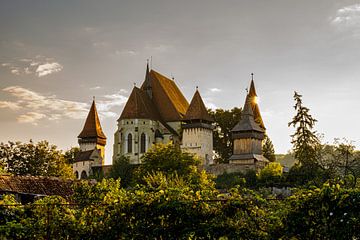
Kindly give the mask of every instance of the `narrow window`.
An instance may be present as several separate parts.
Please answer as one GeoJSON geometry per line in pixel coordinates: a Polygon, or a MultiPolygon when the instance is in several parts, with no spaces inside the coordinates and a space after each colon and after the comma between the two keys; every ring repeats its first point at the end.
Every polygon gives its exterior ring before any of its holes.
{"type": "Polygon", "coordinates": [[[78,179],[79,179],[79,175],[78,171],[75,171],[75,178],[78,179]]]}
{"type": "Polygon", "coordinates": [[[146,137],[145,133],[142,133],[141,136],[140,142],[141,146],[140,149],[141,153],[145,153],[146,149],[146,137]]]}
{"type": "Polygon", "coordinates": [[[127,151],[128,153],[132,153],[132,135],[133,134],[129,133],[127,139],[127,151]]]}

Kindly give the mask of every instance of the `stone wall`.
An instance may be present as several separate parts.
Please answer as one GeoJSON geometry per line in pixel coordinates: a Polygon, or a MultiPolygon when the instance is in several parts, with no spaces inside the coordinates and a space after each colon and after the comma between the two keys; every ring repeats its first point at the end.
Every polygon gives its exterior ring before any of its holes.
{"type": "Polygon", "coordinates": [[[217,176],[226,173],[245,172],[249,170],[256,170],[255,165],[251,165],[233,164],[215,164],[211,165],[205,165],[199,166],[200,171],[201,170],[205,170],[209,173],[216,175],[217,176]]]}

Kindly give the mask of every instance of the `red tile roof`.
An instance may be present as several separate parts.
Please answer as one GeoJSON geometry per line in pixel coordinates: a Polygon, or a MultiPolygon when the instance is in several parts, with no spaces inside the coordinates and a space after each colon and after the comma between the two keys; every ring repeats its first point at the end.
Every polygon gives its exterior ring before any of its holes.
{"type": "Polygon", "coordinates": [[[213,122],[214,120],[209,114],[202,99],[200,94],[198,90],[197,89],[192,99],[189,107],[185,115],[184,120],[192,121],[193,120],[204,120],[209,122],[213,122]]]}

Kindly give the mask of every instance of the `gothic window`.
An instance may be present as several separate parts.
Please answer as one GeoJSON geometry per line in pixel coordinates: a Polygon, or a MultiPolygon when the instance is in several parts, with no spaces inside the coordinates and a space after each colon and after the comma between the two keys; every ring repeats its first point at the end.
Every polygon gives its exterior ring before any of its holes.
{"type": "Polygon", "coordinates": [[[132,153],[132,135],[133,134],[129,133],[127,139],[127,151],[128,153],[132,153]]]}
{"type": "Polygon", "coordinates": [[[82,171],[81,174],[81,179],[86,179],[87,178],[87,174],[86,171],[82,171]]]}
{"type": "Polygon", "coordinates": [[[79,179],[79,175],[78,171],[75,171],[75,178],[78,179],[79,179]]]}
{"type": "Polygon", "coordinates": [[[146,137],[145,133],[142,133],[141,136],[140,143],[141,147],[140,145],[140,151],[141,153],[145,153],[146,149],[146,137]]]}

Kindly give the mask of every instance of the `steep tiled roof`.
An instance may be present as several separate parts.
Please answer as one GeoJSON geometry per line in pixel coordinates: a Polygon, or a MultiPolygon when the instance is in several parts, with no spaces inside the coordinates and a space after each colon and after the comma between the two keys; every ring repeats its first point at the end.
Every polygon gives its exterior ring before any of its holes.
{"type": "Polygon", "coordinates": [[[198,90],[197,89],[192,99],[184,118],[184,120],[189,120],[187,121],[196,120],[204,120],[209,122],[213,122],[214,121],[212,117],[209,114],[202,99],[198,90]]]}
{"type": "Polygon", "coordinates": [[[0,178],[0,192],[19,193],[25,194],[40,195],[57,195],[62,197],[67,198],[73,194],[72,186],[73,182],[72,180],[65,180],[60,178],[52,177],[39,177],[17,176],[12,176],[2,175],[0,178]]]}
{"type": "Polygon", "coordinates": [[[249,92],[250,101],[252,109],[254,116],[255,121],[259,124],[261,128],[265,129],[264,123],[261,116],[259,107],[256,100],[257,96],[255,88],[254,82],[252,79],[251,82],[249,92]]]}
{"type": "Polygon", "coordinates": [[[237,125],[232,129],[232,132],[247,132],[251,131],[263,133],[264,131],[265,130],[261,128],[258,123],[256,123],[254,119],[254,115],[252,110],[250,101],[250,97],[251,96],[247,95],[246,99],[242,113],[241,118],[237,125]]]}
{"type": "Polygon", "coordinates": [[[159,114],[156,107],[155,106],[147,94],[142,90],[136,87],[134,87],[124,108],[119,120],[124,119],[144,119],[159,120],[160,118],[159,114]]]}
{"type": "Polygon", "coordinates": [[[152,99],[160,114],[162,118],[165,122],[180,121],[182,120],[189,106],[189,104],[173,80],[171,80],[157,72],[151,69],[150,73],[152,92],[152,99]]]}
{"type": "Polygon", "coordinates": [[[99,138],[105,140],[106,138],[105,134],[103,133],[98,115],[95,103],[95,101],[93,101],[85,123],[82,131],[79,135],[78,138],[99,138]]]}

